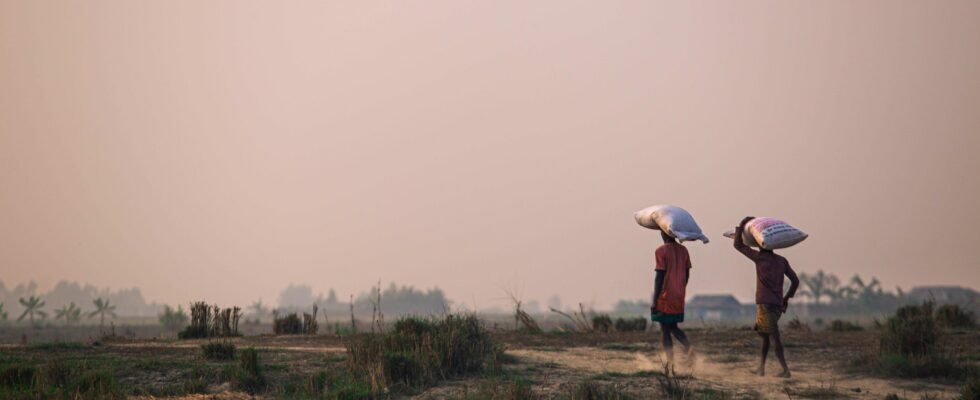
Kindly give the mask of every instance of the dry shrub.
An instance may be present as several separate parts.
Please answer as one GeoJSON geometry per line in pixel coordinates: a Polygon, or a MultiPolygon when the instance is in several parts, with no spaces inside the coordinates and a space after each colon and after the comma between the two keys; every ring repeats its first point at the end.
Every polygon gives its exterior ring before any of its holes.
{"type": "Polygon", "coordinates": [[[894,316],[888,319],[884,325],[885,330],[879,339],[882,352],[898,354],[909,357],[924,356],[933,352],[936,348],[941,332],[933,313],[933,302],[926,302],[919,306],[911,305],[902,307],[897,310],[894,316]]]}
{"type": "Polygon", "coordinates": [[[536,321],[526,312],[521,308],[522,302],[516,299],[516,297],[512,295],[511,297],[515,306],[515,322],[518,326],[518,329],[527,333],[536,334],[543,332],[536,321]]]}
{"type": "Polygon", "coordinates": [[[211,342],[201,345],[203,357],[208,360],[233,360],[236,348],[236,347],[233,343],[227,342],[211,342]]]}
{"type": "Polygon", "coordinates": [[[793,319],[788,322],[787,327],[789,330],[796,331],[809,332],[810,330],[809,325],[803,322],[796,315],[793,319]]]}
{"type": "Polygon", "coordinates": [[[948,328],[957,328],[959,329],[972,328],[976,326],[976,319],[974,313],[956,304],[946,304],[937,308],[935,315],[937,323],[942,326],[948,328]]]}
{"type": "Polygon", "coordinates": [[[608,333],[612,329],[613,323],[612,319],[608,315],[604,314],[600,314],[592,317],[592,329],[597,332],[608,333]]]}
{"type": "Polygon", "coordinates": [[[617,332],[642,332],[646,330],[647,326],[647,319],[643,317],[639,317],[637,318],[631,318],[627,319],[621,318],[617,318],[614,325],[617,332]]]}
{"type": "Polygon", "coordinates": [[[414,317],[405,318],[396,322],[392,332],[353,335],[346,342],[348,367],[352,375],[365,377],[375,393],[382,393],[394,387],[422,388],[430,386],[440,380],[500,367],[498,357],[501,351],[474,315],[448,315],[439,319],[429,319],[414,317]]]}
{"type": "Polygon", "coordinates": [[[257,349],[252,348],[248,348],[241,351],[239,363],[233,372],[232,383],[234,388],[253,394],[260,392],[266,387],[267,383],[266,379],[263,373],[257,349]]]}
{"type": "Polygon", "coordinates": [[[190,308],[191,314],[191,324],[178,333],[178,338],[185,339],[240,336],[238,330],[238,326],[241,315],[241,309],[237,307],[221,309],[218,305],[210,306],[203,301],[192,303],[190,308]]]}
{"type": "Polygon", "coordinates": [[[863,367],[882,375],[906,378],[942,378],[953,379],[968,376],[972,368],[962,363],[945,351],[939,344],[943,332],[936,320],[933,302],[926,302],[919,306],[911,305],[902,307],[880,327],[878,348],[871,352],[860,355],[854,362],[855,366],[863,367]]]}
{"type": "Polygon", "coordinates": [[[861,331],[864,329],[860,325],[853,323],[849,321],[837,320],[833,320],[830,325],[829,329],[834,332],[844,332],[861,331]]]}
{"type": "Polygon", "coordinates": [[[290,334],[301,334],[303,331],[303,324],[296,313],[292,313],[281,315],[275,310],[273,313],[273,330],[275,335],[290,334]]]}
{"type": "Polygon", "coordinates": [[[304,334],[315,335],[318,331],[318,324],[316,320],[318,308],[314,303],[312,314],[304,313],[302,320],[297,313],[279,314],[278,310],[273,310],[273,330],[275,335],[290,334],[304,334]]]}

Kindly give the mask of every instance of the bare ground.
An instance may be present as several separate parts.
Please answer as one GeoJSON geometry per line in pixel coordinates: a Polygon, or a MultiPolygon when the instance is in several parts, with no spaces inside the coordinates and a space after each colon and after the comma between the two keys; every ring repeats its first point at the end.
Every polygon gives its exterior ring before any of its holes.
{"type": "MultiPolygon", "coordinates": [[[[815,398],[881,399],[891,392],[907,399],[918,399],[926,394],[941,399],[954,399],[961,383],[947,380],[907,380],[876,377],[847,367],[848,362],[857,354],[873,347],[875,338],[872,332],[785,331],[786,355],[793,373],[790,379],[756,376],[751,371],[757,364],[758,338],[752,331],[732,328],[718,329],[704,328],[687,331],[697,350],[693,361],[679,356],[677,371],[685,385],[710,398],[784,399],[815,398]]],[[[561,398],[583,380],[596,380],[620,389],[636,398],[663,398],[658,377],[664,367],[657,332],[602,334],[550,334],[530,335],[508,331],[496,331],[494,335],[518,361],[507,368],[533,382],[534,392],[545,398],[561,398]]],[[[163,398],[169,387],[189,378],[188,371],[198,365],[207,365],[219,369],[231,363],[210,362],[201,359],[199,345],[207,341],[123,340],[78,348],[43,348],[15,345],[0,345],[0,354],[39,363],[55,359],[85,359],[119,366],[114,371],[123,386],[145,394],[136,398],[163,398]]],[[[252,347],[258,348],[271,382],[295,380],[326,369],[343,368],[345,353],[342,337],[334,335],[304,336],[277,336],[265,335],[231,339],[239,348],[252,347]]],[[[422,399],[456,398],[477,387],[482,378],[476,377],[447,382],[411,397],[422,399]]],[[[973,331],[947,336],[945,346],[974,364],[980,355],[980,332],[973,331]]],[[[231,392],[227,382],[212,382],[195,390],[207,393],[178,398],[195,399],[214,398],[229,399],[252,398],[246,394],[231,392]]],[[[767,372],[775,374],[780,369],[771,354],[767,372]]],[[[281,397],[283,392],[274,389],[260,397],[281,397]]]]}

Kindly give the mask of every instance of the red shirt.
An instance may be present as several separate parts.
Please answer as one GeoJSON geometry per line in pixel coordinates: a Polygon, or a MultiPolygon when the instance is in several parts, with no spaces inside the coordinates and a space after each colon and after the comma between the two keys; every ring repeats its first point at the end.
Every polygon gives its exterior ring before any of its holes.
{"type": "Polygon", "coordinates": [[[656,263],[656,269],[665,271],[664,281],[660,297],[657,301],[657,309],[666,314],[680,314],[684,312],[686,282],[687,278],[687,269],[692,267],[688,251],[683,245],[676,243],[665,243],[656,249],[655,255],[656,263]]]}

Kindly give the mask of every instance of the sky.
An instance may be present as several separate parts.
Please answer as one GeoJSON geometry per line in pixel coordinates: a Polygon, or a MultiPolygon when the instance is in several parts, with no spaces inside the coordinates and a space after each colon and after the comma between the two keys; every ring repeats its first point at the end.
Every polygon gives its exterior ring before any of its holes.
{"type": "Polygon", "coordinates": [[[406,2],[120,1],[52,2],[0,0],[0,279],[8,286],[33,280],[48,288],[64,278],[112,288],[139,287],[148,299],[174,304],[202,299],[223,304],[246,304],[259,298],[271,303],[290,282],[355,296],[377,282],[441,288],[458,304],[480,308],[509,306],[508,292],[543,303],[555,293],[566,303],[609,307],[618,299],[649,299],[653,283],[653,252],[660,242],[657,232],[638,227],[631,213],[652,204],[673,204],[691,211],[712,242],[687,244],[694,263],[688,294],[729,293],[751,302],[755,282],[753,266],[720,235],[746,215],[780,217],[811,235],[805,242],[781,252],[798,272],[829,271],[842,277],[877,276],[886,287],[946,284],[980,287],[980,40],[980,3],[971,1],[754,1],[742,2],[578,1],[406,2]]]}

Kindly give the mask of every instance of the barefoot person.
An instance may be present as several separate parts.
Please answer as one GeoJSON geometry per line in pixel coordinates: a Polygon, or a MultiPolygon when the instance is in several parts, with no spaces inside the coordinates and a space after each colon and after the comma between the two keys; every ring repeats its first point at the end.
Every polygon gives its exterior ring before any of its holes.
{"type": "Polygon", "coordinates": [[[651,319],[661,325],[663,347],[669,362],[673,362],[673,351],[672,334],[685,348],[685,352],[690,355],[693,349],[685,334],[678,326],[684,319],[685,290],[690,274],[691,262],[687,249],[668,234],[661,232],[664,243],[655,250],[656,268],[654,301],[651,307],[651,319]]]}
{"type": "Polygon", "coordinates": [[[782,344],[778,327],[778,321],[782,313],[786,311],[789,299],[793,297],[799,285],[799,279],[785,258],[777,255],[771,250],[761,248],[757,251],[743,243],[743,232],[747,223],[755,217],[745,217],[737,227],[734,236],[734,248],[755,262],[757,282],[756,289],[757,317],[755,329],[762,338],[761,357],[760,363],[757,373],[761,376],[765,376],[765,365],[771,338],[775,346],[775,353],[783,369],[778,377],[790,377],[790,372],[784,357],[784,349],[782,344]],[[790,279],[791,285],[789,290],[783,298],[784,275],[790,279]]]}

